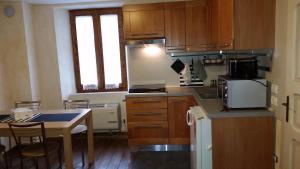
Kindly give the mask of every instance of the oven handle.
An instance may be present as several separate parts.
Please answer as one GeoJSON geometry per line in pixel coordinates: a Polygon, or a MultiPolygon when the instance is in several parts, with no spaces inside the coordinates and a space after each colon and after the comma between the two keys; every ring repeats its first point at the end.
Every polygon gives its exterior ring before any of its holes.
{"type": "Polygon", "coordinates": [[[193,123],[193,119],[191,117],[191,110],[188,110],[186,114],[186,121],[188,126],[191,126],[193,123]]]}

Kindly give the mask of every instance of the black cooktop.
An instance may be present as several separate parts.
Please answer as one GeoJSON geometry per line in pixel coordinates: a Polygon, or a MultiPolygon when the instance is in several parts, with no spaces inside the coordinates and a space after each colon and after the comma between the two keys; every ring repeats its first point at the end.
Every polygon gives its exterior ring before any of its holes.
{"type": "Polygon", "coordinates": [[[149,85],[135,85],[131,87],[130,86],[129,93],[165,93],[166,91],[165,85],[163,84],[153,84],[149,85]]]}

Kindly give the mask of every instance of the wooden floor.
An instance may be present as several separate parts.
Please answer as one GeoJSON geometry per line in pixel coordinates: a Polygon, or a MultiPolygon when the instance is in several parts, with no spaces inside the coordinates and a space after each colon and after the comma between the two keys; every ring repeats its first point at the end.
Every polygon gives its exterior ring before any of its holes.
{"type": "MultiPolygon", "coordinates": [[[[94,169],[189,169],[189,152],[174,153],[172,152],[139,152],[131,153],[127,143],[127,138],[124,136],[95,136],[95,162],[91,167],[86,166],[82,167],[81,162],[80,146],[78,139],[73,140],[74,154],[74,168],[79,169],[83,169],[87,168],[94,169]]],[[[16,152],[11,152],[10,156],[13,160],[12,165],[8,168],[16,169],[20,169],[19,159],[16,152]]],[[[35,168],[31,159],[26,159],[24,167],[26,169],[33,169],[35,168]]],[[[51,157],[51,162],[52,168],[58,168],[57,156],[51,157]]],[[[41,169],[45,168],[43,159],[39,159],[39,165],[41,169]]],[[[0,164],[0,168],[4,168],[2,164],[0,164]]]]}

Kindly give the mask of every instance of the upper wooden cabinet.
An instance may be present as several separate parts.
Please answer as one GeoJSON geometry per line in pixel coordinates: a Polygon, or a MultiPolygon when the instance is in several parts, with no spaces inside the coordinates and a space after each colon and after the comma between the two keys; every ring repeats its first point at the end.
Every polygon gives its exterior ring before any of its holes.
{"type": "Polygon", "coordinates": [[[165,30],[166,46],[166,50],[169,52],[185,51],[186,39],[186,19],[185,2],[173,2],[171,3],[166,3],[165,6],[165,30]]]}
{"type": "Polygon", "coordinates": [[[164,24],[164,5],[165,4],[162,3],[158,4],[153,4],[131,5],[124,5],[123,9],[124,31],[125,39],[131,39],[152,38],[156,38],[165,37],[164,30],[165,29],[164,24]]]}
{"type": "Polygon", "coordinates": [[[276,0],[234,0],[235,10],[235,24],[234,22],[235,40],[234,45],[236,50],[255,49],[274,48],[275,38],[275,12],[276,0]]]}
{"type": "Polygon", "coordinates": [[[189,51],[203,51],[212,49],[211,36],[211,15],[210,8],[208,0],[196,0],[194,1],[187,1],[186,4],[186,50],[189,51]]]}
{"type": "Polygon", "coordinates": [[[215,46],[215,49],[220,50],[228,50],[233,49],[233,38],[234,40],[233,33],[233,0],[212,0],[210,1],[211,11],[211,15],[212,33],[211,31],[212,42],[215,46]]]}
{"type": "Polygon", "coordinates": [[[255,49],[274,48],[275,38],[275,8],[276,0],[193,0],[192,1],[176,2],[151,4],[133,5],[125,5],[123,9],[124,29],[125,39],[159,38],[166,37],[166,46],[167,52],[200,51],[227,50],[242,50],[255,49]]]}

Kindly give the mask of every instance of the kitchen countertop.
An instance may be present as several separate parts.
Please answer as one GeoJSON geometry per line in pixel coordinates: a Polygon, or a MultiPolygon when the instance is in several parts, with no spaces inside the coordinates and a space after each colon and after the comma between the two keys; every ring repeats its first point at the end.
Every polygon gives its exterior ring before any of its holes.
{"type": "Polygon", "coordinates": [[[242,109],[224,110],[222,100],[215,97],[214,97],[210,99],[205,98],[205,94],[209,93],[211,94],[215,89],[215,94],[217,93],[216,88],[206,87],[195,87],[197,88],[191,87],[167,87],[167,93],[136,93],[132,94],[132,93],[127,94],[126,97],[137,97],[170,96],[193,96],[198,105],[199,106],[203,109],[205,113],[208,118],[214,118],[235,117],[248,117],[269,116],[274,116],[274,113],[265,109],[242,109]]]}

